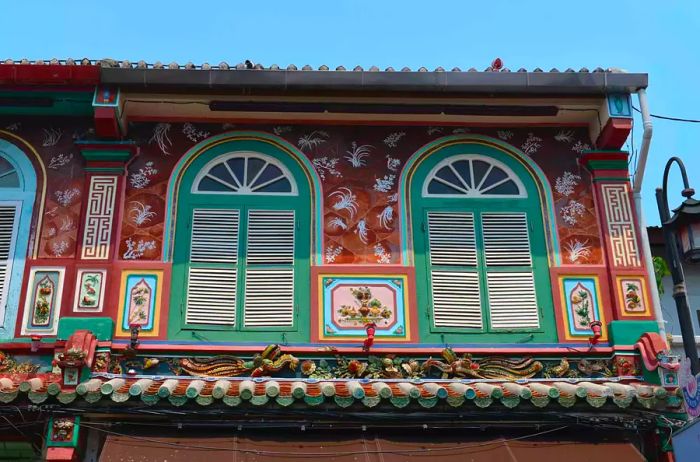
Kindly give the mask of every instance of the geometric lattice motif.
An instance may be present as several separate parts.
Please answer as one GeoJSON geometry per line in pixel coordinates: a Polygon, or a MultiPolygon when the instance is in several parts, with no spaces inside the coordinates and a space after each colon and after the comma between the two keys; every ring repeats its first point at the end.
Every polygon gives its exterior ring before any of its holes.
{"type": "Polygon", "coordinates": [[[88,196],[81,258],[90,260],[107,259],[109,254],[117,186],[117,176],[92,176],[88,196]]]}
{"type": "Polygon", "coordinates": [[[628,184],[606,184],[601,187],[609,233],[613,263],[617,267],[641,267],[640,258],[629,195],[628,184]]]}

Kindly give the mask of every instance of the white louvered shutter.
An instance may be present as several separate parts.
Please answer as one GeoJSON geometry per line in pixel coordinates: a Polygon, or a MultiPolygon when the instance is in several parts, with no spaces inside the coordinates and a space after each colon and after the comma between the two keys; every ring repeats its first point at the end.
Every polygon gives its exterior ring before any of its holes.
{"type": "Polygon", "coordinates": [[[0,208],[0,314],[4,316],[7,300],[12,264],[12,256],[14,252],[14,242],[16,238],[16,227],[18,220],[18,207],[11,205],[2,205],[0,208]]]}
{"type": "Polygon", "coordinates": [[[291,210],[249,210],[248,217],[246,263],[244,298],[244,326],[249,327],[288,327],[294,324],[294,284],[295,212],[291,210]]]}
{"type": "Polygon", "coordinates": [[[527,217],[526,213],[482,213],[482,223],[485,261],[487,276],[487,289],[492,329],[539,328],[538,309],[532,265],[532,259],[527,217]]]}
{"type": "Polygon", "coordinates": [[[474,227],[474,217],[473,213],[451,212],[427,212],[431,292],[433,308],[433,320],[435,327],[482,328],[482,318],[480,298],[479,277],[477,269],[476,242],[474,227]]]}
{"type": "Polygon", "coordinates": [[[239,230],[239,211],[230,209],[193,209],[190,262],[188,270],[186,308],[186,322],[196,324],[234,325],[236,317],[236,298],[239,230]]]}

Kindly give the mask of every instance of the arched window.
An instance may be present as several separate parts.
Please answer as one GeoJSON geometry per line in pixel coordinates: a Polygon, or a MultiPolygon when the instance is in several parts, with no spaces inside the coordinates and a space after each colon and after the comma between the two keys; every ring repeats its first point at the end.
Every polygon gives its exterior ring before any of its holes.
{"type": "Polygon", "coordinates": [[[263,142],[241,141],[228,143],[208,150],[195,159],[184,174],[179,190],[173,273],[173,306],[181,306],[182,318],[177,327],[179,332],[208,330],[206,338],[221,340],[270,340],[270,331],[284,332],[284,340],[303,340],[309,332],[300,332],[298,326],[308,324],[308,312],[300,313],[297,306],[307,306],[310,244],[310,194],[308,182],[300,165],[288,154],[263,142]]]}
{"type": "Polygon", "coordinates": [[[36,188],[36,177],[31,163],[17,147],[0,139],[0,336],[7,337],[13,336],[14,323],[18,308],[21,282],[26,257],[32,211],[36,188]]]}
{"type": "Polygon", "coordinates": [[[418,282],[419,306],[425,307],[429,323],[423,331],[427,338],[457,341],[519,340],[528,332],[539,340],[555,340],[556,334],[553,323],[541,205],[536,185],[528,170],[514,157],[498,148],[476,143],[465,143],[447,147],[434,153],[418,165],[411,181],[411,198],[413,222],[414,250],[418,282]],[[466,339],[456,335],[465,333],[483,334],[466,339]],[[419,286],[423,280],[426,285],[423,289],[419,286]]]}

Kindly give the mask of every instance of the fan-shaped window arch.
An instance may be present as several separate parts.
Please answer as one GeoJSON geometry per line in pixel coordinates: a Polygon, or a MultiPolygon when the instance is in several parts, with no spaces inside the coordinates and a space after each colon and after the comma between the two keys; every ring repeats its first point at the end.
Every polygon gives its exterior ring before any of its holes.
{"type": "Polygon", "coordinates": [[[18,147],[0,138],[0,337],[10,337],[14,335],[13,327],[19,304],[19,295],[26,256],[34,201],[36,190],[36,176],[31,162],[18,147]]]}
{"type": "Polygon", "coordinates": [[[416,271],[418,306],[426,312],[421,331],[426,341],[447,342],[517,342],[526,339],[545,342],[556,340],[542,208],[537,183],[526,166],[516,155],[486,143],[466,142],[449,145],[434,151],[417,165],[409,181],[413,243],[416,271]]]}
{"type": "Polygon", "coordinates": [[[303,166],[293,155],[268,142],[248,139],[224,142],[206,149],[194,158],[182,175],[177,194],[177,217],[175,225],[171,306],[182,308],[171,313],[170,330],[174,337],[186,339],[202,337],[212,340],[287,341],[302,341],[308,339],[308,311],[297,308],[308,306],[309,287],[296,281],[308,281],[310,269],[311,223],[311,186],[303,166]]]}
{"type": "Polygon", "coordinates": [[[269,155],[253,152],[234,152],[212,160],[200,171],[193,185],[193,193],[219,194],[297,195],[296,183],[292,175],[284,164],[269,155]]]}
{"type": "Polygon", "coordinates": [[[4,157],[0,153],[0,188],[20,188],[20,177],[18,172],[14,165],[10,163],[9,159],[4,157]]]}
{"type": "Polygon", "coordinates": [[[516,197],[527,197],[527,193],[521,180],[506,164],[487,156],[471,154],[463,154],[449,157],[438,163],[428,175],[425,181],[423,191],[423,196],[450,197],[491,198],[516,197]]]}

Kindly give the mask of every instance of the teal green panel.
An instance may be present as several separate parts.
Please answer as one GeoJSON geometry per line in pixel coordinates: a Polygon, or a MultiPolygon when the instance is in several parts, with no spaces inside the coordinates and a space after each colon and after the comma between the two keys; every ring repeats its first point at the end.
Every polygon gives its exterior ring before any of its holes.
{"type": "Polygon", "coordinates": [[[637,321],[633,320],[617,320],[609,323],[609,327],[610,343],[614,345],[634,345],[644,333],[651,332],[658,333],[659,331],[658,323],[656,321],[648,320],[641,320],[637,321]]]}
{"type": "Polygon", "coordinates": [[[84,317],[63,317],[59,319],[57,338],[60,340],[67,340],[76,330],[89,330],[96,336],[98,341],[108,341],[112,339],[114,328],[114,319],[103,317],[92,317],[88,318],[84,317]]]}

